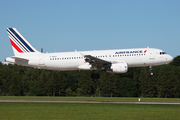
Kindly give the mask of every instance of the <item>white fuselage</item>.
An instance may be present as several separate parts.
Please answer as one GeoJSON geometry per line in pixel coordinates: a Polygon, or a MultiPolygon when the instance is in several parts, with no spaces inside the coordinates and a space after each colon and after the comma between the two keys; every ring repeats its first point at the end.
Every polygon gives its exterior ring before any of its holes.
{"type": "MultiPolygon", "coordinates": [[[[148,48],[126,49],[107,50],[89,51],[83,51],[52,53],[41,53],[34,48],[20,33],[16,28],[7,28],[7,31],[13,51],[15,56],[9,57],[4,60],[7,62],[9,62],[25,66],[35,67],[37,68],[55,70],[89,70],[97,70],[97,72],[101,70],[105,70],[106,72],[119,73],[125,73],[128,71],[128,67],[132,67],[151,66],[166,64],[172,61],[172,57],[161,50],[160,49],[148,48]]],[[[96,75],[96,78],[99,78],[99,75],[96,75]]]]}
{"type": "Polygon", "coordinates": [[[28,59],[28,60],[29,61],[20,59],[21,60],[16,59],[16,60],[10,57],[5,59],[8,62],[14,63],[16,64],[44,69],[55,70],[78,70],[83,68],[78,67],[84,64],[87,64],[83,55],[90,55],[99,59],[107,61],[113,64],[124,62],[128,64],[128,67],[133,67],[152,66],[166,64],[172,61],[172,57],[161,50],[160,49],[148,48],[139,48],[137,49],[125,49],[107,50],[87,51],[64,52],[50,53],[24,53],[19,55],[18,57],[22,57],[28,59]]]}

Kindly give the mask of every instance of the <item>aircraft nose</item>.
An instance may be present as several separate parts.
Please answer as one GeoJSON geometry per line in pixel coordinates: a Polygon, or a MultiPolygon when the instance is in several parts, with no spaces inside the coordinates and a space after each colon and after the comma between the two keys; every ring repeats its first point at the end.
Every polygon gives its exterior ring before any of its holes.
{"type": "Polygon", "coordinates": [[[168,55],[166,59],[168,62],[169,63],[173,61],[173,57],[169,55],[168,55]]]}

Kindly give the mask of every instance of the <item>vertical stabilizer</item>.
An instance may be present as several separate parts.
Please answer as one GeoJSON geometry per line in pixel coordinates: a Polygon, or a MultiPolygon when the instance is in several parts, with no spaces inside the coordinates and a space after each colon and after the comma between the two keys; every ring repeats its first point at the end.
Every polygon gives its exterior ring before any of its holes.
{"type": "Polygon", "coordinates": [[[20,54],[27,53],[31,53],[38,52],[23,36],[18,32],[16,28],[7,28],[7,32],[12,46],[14,53],[15,56],[18,56],[20,54]]]}

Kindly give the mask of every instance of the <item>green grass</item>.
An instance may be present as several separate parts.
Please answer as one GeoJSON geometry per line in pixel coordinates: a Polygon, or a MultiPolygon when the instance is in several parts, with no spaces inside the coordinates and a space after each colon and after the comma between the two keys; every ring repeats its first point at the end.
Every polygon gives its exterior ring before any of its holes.
{"type": "MultiPolygon", "coordinates": [[[[96,119],[101,120],[118,119],[126,119],[141,120],[145,119],[150,120],[159,120],[164,119],[175,120],[180,118],[180,105],[153,105],[131,104],[99,104],[89,103],[91,104],[85,103],[12,103],[6,103],[0,102],[0,120],[42,120],[40,119],[47,120],[54,120],[58,119],[65,120],[85,120],[83,119],[89,120],[87,119],[92,120],[96,119]]],[[[135,102],[133,101],[138,101],[138,98],[134,98],[108,97],[26,97],[18,96],[20,97],[14,96],[0,96],[0,100],[54,100],[54,101],[58,100],[62,100],[87,101],[130,101],[135,102]]],[[[141,101],[146,102],[180,102],[180,99],[170,98],[141,98],[141,101]]]]}
{"type": "Polygon", "coordinates": [[[148,105],[126,104],[93,104],[67,103],[0,103],[0,120],[53,120],[85,120],[109,120],[111,119],[116,120],[123,119],[132,120],[130,119],[137,120],[144,120],[142,119],[151,120],[161,120],[163,119],[176,120],[180,118],[180,105],[148,105]]]}
{"type": "MultiPolygon", "coordinates": [[[[134,98],[118,97],[33,97],[27,96],[29,97],[25,96],[0,96],[0,100],[54,100],[54,101],[58,100],[79,101],[126,101],[137,102],[139,98],[134,98]]],[[[180,102],[180,99],[174,98],[141,98],[141,102],[180,102]]]]}

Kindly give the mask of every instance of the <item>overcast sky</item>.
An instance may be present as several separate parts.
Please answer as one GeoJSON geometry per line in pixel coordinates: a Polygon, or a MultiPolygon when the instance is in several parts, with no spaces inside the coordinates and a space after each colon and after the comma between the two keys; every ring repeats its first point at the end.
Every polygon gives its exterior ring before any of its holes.
{"type": "Polygon", "coordinates": [[[78,51],[112,49],[139,48],[145,48],[148,46],[151,48],[158,48],[163,50],[174,57],[180,55],[180,1],[178,0],[50,0],[33,0],[29,1],[23,0],[16,0],[12,1],[4,0],[0,0],[0,42],[1,40],[0,49],[0,61],[4,61],[5,57],[14,56],[7,33],[6,28],[15,27],[39,52],[43,47],[45,52],[54,52],[56,48],[56,52],[74,51],[75,49],[78,51]]]}

